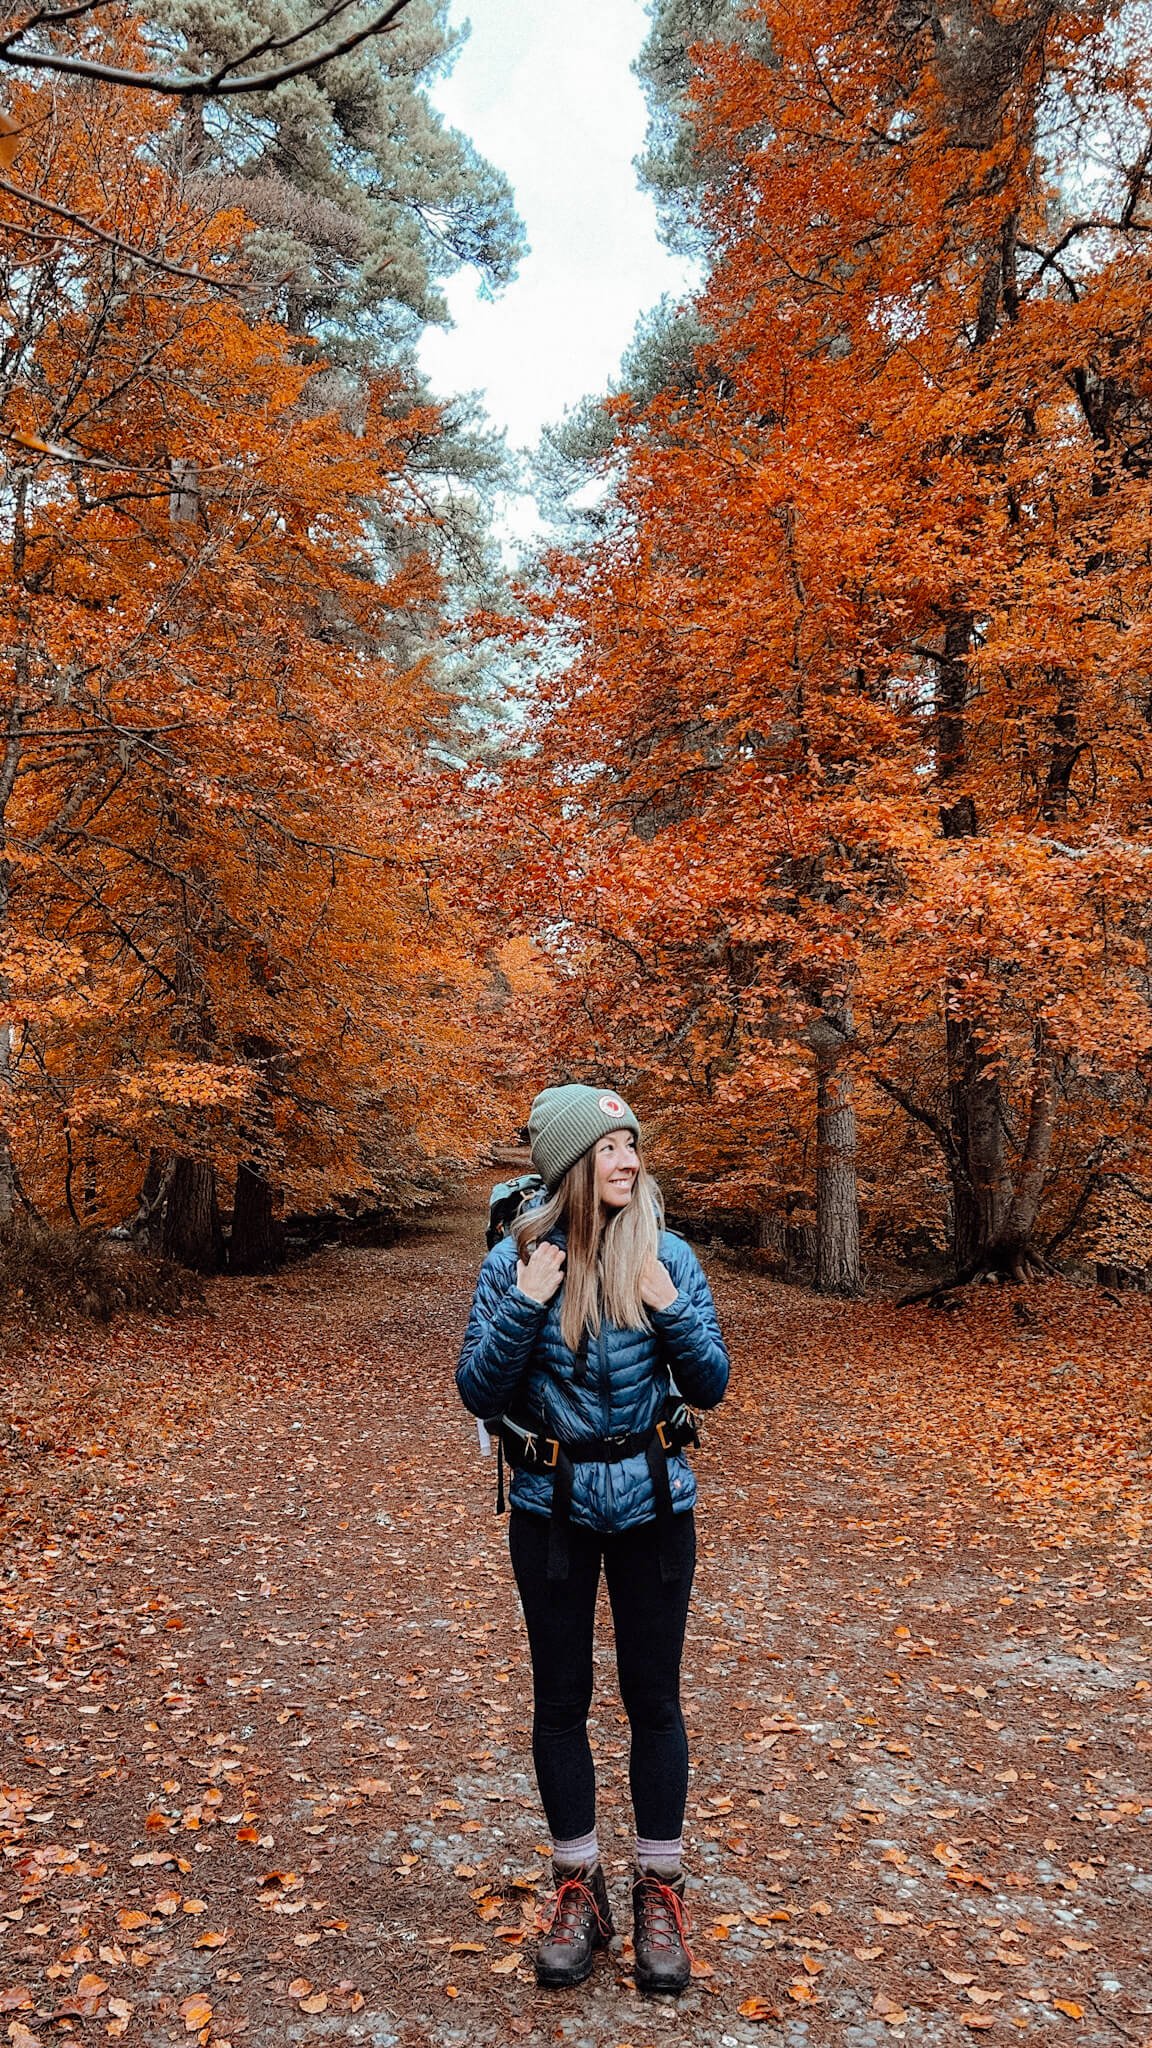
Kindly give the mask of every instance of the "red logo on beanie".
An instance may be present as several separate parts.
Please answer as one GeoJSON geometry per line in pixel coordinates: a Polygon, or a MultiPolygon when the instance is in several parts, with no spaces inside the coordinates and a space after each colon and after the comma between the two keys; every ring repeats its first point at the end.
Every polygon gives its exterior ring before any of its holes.
{"type": "Polygon", "coordinates": [[[599,1098],[598,1106],[603,1113],[610,1115],[624,1115],[628,1113],[624,1104],[618,1096],[606,1094],[599,1098]]]}

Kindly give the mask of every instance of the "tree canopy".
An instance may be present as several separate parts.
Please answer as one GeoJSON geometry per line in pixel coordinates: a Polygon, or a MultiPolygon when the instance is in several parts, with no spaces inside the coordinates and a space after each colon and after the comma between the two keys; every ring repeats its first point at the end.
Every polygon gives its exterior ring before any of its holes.
{"type": "MultiPolygon", "coordinates": [[[[3,1037],[1,1199],[88,1224],[137,1222],[163,1250],[208,1267],[221,1257],[218,1190],[234,1201],[233,1255],[271,1256],[277,1208],[410,1203],[442,1162],[470,1144],[485,1093],[460,1057],[476,973],[466,915],[446,885],[458,830],[445,761],[459,753],[458,667],[445,633],[487,564],[483,492],[499,451],[425,391],[411,359],[421,320],[440,312],[434,280],[469,252],[501,276],[514,264],[517,228],[500,178],[439,125],[421,85],[448,49],[435,11],[416,8],[398,35],[221,117],[81,77],[62,92],[34,75],[10,88],[16,201],[0,235],[7,323],[2,349],[8,686],[0,793],[3,1037]],[[259,202],[285,208],[276,274],[259,202]],[[358,207],[362,241],[335,231],[358,207]]],[[[214,11],[182,20],[181,46],[221,65],[253,25],[214,11]]],[[[140,67],[155,38],[138,27],[108,46],[109,61],[140,67]]]]}
{"type": "Polygon", "coordinates": [[[566,655],[543,693],[523,774],[545,822],[527,854],[555,909],[541,942],[554,962],[557,1028],[575,1060],[603,1064],[656,1101],[687,1178],[712,1200],[751,1203],[779,1224],[817,1198],[818,1266],[827,1285],[857,1286],[857,1174],[873,1236],[948,1241],[959,1269],[1027,1270],[1081,1223],[1104,1188],[1141,1194],[1149,1047],[1145,787],[1148,734],[1148,106],[1152,61],[1143,11],[1121,6],[819,7],[761,1],[732,35],[692,46],[675,149],[698,167],[676,187],[710,269],[697,303],[696,371],[610,401],[612,512],[589,548],[552,566],[540,621],[566,655]]]}

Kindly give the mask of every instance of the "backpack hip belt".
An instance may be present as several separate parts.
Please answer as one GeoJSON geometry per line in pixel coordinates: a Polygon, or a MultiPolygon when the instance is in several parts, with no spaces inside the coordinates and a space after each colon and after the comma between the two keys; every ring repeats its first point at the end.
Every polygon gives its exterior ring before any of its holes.
{"type": "Polygon", "coordinates": [[[650,1429],[564,1443],[543,1430],[505,1415],[488,1420],[485,1426],[498,1442],[497,1514],[505,1510],[503,1458],[514,1468],[552,1473],[553,1481],[547,1573],[549,1580],[568,1577],[572,1487],[576,1463],[618,1463],[637,1454],[645,1455],[653,1487],[658,1529],[661,1577],[666,1583],[677,1575],[670,1539],[675,1515],[666,1461],[689,1444],[700,1445],[697,1418],[686,1402],[671,1396],[650,1429]]]}

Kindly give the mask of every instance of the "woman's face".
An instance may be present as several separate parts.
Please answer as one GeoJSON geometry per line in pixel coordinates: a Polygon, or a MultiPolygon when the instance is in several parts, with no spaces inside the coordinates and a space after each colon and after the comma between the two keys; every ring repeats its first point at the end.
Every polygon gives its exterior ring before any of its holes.
{"type": "Polygon", "coordinates": [[[622,1129],[610,1133],[599,1141],[595,1149],[596,1187],[600,1202],[606,1209],[619,1210],[630,1203],[640,1166],[634,1134],[630,1130],[622,1129]]]}

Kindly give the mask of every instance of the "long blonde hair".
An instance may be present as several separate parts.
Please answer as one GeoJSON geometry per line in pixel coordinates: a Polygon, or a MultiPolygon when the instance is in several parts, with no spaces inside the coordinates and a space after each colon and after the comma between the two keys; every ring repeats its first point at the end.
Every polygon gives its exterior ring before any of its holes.
{"type": "Polygon", "coordinates": [[[639,1286],[647,1260],[656,1256],[664,1206],[657,1185],[645,1168],[637,1139],[638,1172],[630,1202],[623,1208],[609,1212],[598,1196],[595,1145],[575,1163],[545,1202],[517,1218],[511,1226],[519,1257],[526,1260],[531,1246],[563,1223],[567,1241],[560,1315],[562,1340],[573,1353],[580,1352],[586,1333],[598,1334],[604,1316],[617,1327],[651,1329],[639,1286]]]}

